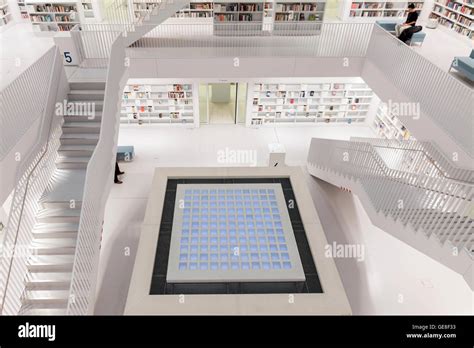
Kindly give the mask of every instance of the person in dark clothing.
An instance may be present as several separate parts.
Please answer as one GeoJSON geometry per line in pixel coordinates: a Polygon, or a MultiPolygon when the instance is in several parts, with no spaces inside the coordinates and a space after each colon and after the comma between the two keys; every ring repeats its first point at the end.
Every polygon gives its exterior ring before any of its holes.
{"type": "Polygon", "coordinates": [[[124,183],[118,178],[119,175],[123,175],[125,173],[121,171],[118,165],[118,163],[116,160],[115,170],[114,179],[114,183],[116,184],[120,184],[124,183]]]}
{"type": "Polygon", "coordinates": [[[399,38],[403,31],[404,30],[409,28],[415,26],[419,15],[413,3],[410,3],[408,7],[408,14],[407,18],[405,22],[401,24],[397,24],[395,28],[396,33],[396,37],[399,38]]]}

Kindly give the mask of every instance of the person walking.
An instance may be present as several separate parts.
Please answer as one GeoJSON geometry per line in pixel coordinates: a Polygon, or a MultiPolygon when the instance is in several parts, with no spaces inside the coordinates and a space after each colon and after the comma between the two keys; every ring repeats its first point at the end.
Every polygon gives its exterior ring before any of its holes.
{"type": "Polygon", "coordinates": [[[122,175],[126,172],[122,172],[119,167],[118,164],[117,160],[116,162],[115,169],[114,179],[114,183],[116,184],[120,184],[124,183],[117,177],[120,175],[122,175]]]}

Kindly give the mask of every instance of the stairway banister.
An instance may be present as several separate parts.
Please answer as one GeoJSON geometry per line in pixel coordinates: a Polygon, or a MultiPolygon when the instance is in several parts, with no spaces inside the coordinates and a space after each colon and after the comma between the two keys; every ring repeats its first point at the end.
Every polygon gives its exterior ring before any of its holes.
{"type": "MultiPolygon", "coordinates": [[[[24,291],[24,283],[13,284],[14,288],[9,293],[14,261],[21,269],[20,275],[15,272],[15,277],[22,278],[26,276],[26,256],[15,256],[19,241],[31,238],[33,223],[31,216],[25,217],[25,211],[28,207],[26,201],[31,189],[32,178],[41,177],[41,185],[46,187],[49,178],[41,176],[43,169],[38,173],[39,165],[54,166],[54,156],[48,157],[57,150],[57,143],[54,149],[51,144],[55,136],[57,142],[60,123],[60,119],[55,112],[56,100],[59,94],[60,78],[63,71],[62,59],[56,46],[48,50],[43,57],[51,55],[51,71],[47,71],[48,81],[45,102],[41,110],[41,125],[38,137],[33,148],[37,151],[32,151],[22,162],[17,171],[17,185],[15,189],[4,239],[0,261],[0,272],[3,276],[0,285],[0,313],[13,315],[18,314],[21,304],[20,300],[24,291]],[[22,229],[25,223],[29,224],[22,229]],[[20,266],[22,262],[24,267],[20,266]]],[[[31,202],[37,200],[42,193],[40,189],[35,192],[31,202]]],[[[34,70],[34,64],[26,73],[34,70]]],[[[39,85],[35,88],[44,88],[44,85],[39,85]]]]}

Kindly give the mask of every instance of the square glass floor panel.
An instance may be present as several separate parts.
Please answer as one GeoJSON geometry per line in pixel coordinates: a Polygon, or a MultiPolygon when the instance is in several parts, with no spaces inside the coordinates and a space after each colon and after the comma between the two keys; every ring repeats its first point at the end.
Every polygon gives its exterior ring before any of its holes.
{"type": "Polygon", "coordinates": [[[282,189],[280,184],[265,184],[178,184],[177,187],[166,281],[172,283],[226,282],[272,282],[305,281],[305,277],[282,189]]]}

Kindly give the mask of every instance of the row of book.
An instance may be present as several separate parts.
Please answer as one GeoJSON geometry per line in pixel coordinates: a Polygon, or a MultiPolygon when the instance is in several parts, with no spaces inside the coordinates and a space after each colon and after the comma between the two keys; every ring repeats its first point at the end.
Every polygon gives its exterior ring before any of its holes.
{"type": "Polygon", "coordinates": [[[44,4],[40,5],[28,5],[28,11],[31,12],[67,12],[76,11],[76,7],[74,6],[57,5],[47,4],[44,4]]]}

